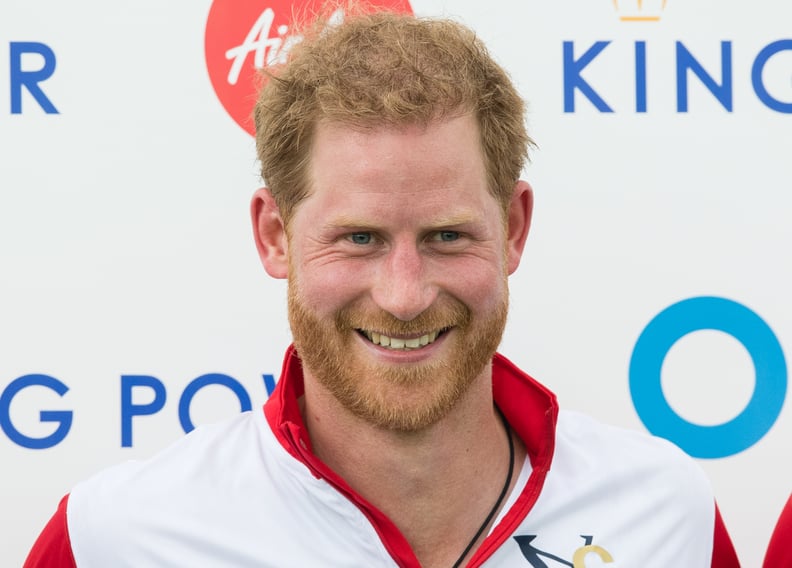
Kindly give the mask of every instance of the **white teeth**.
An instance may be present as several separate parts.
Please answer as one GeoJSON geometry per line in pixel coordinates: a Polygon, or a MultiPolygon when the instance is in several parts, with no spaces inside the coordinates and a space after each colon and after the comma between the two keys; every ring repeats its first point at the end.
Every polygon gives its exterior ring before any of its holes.
{"type": "Polygon", "coordinates": [[[393,338],[376,332],[364,332],[367,338],[374,344],[397,350],[403,350],[418,349],[434,342],[437,338],[440,332],[434,331],[416,338],[406,339],[393,338]]]}

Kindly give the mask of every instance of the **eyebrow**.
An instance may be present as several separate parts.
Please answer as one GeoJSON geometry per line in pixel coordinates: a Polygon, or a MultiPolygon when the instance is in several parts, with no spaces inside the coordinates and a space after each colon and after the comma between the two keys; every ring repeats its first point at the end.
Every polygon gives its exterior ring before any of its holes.
{"type": "MultiPolygon", "coordinates": [[[[471,223],[476,220],[476,215],[474,210],[465,210],[445,216],[441,216],[430,219],[428,225],[431,227],[449,227],[463,225],[471,223]]],[[[369,221],[364,221],[360,218],[350,215],[341,215],[329,222],[326,226],[334,228],[347,228],[352,227],[364,229],[373,229],[377,227],[369,221]]]]}

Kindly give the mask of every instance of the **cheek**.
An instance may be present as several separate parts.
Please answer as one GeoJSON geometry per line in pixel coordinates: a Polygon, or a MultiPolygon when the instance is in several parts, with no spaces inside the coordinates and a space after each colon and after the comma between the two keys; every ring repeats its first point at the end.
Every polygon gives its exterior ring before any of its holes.
{"type": "Polygon", "coordinates": [[[487,313],[499,306],[507,292],[505,275],[503,271],[498,269],[498,263],[465,263],[456,270],[446,270],[445,287],[446,291],[467,305],[474,313],[487,313]]]}
{"type": "Polygon", "coordinates": [[[329,265],[319,266],[309,266],[304,269],[297,268],[292,270],[292,276],[296,285],[296,291],[305,306],[320,314],[330,314],[354,301],[363,292],[365,287],[363,275],[359,272],[343,266],[344,263],[334,263],[329,265]]]}

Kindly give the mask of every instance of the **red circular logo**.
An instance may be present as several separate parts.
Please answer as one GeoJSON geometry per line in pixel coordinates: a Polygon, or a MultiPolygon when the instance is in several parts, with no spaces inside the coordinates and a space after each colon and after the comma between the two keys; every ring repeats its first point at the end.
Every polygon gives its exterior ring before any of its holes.
{"type": "MultiPolygon", "coordinates": [[[[292,32],[292,14],[314,14],[322,4],[322,0],[214,0],[208,15],[205,34],[205,57],[211,83],[221,103],[230,116],[249,134],[254,135],[254,127],[251,114],[256,98],[256,70],[267,64],[285,60],[291,48],[303,38],[292,32]]],[[[408,0],[377,0],[372,9],[380,8],[405,13],[413,13],[408,0]]],[[[343,10],[339,9],[331,15],[329,26],[344,19],[343,10]]]]}

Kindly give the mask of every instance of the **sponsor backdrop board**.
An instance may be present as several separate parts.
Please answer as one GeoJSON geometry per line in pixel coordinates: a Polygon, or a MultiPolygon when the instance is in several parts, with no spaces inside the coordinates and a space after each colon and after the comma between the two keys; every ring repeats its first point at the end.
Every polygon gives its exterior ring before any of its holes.
{"type": "MultiPolygon", "coordinates": [[[[391,5],[423,15],[447,15],[473,26],[512,75],[530,105],[529,128],[539,146],[524,174],[536,191],[535,221],[522,265],[511,281],[512,311],[502,352],[556,391],[562,404],[619,425],[663,434],[694,456],[708,473],[744,566],[758,566],[780,509],[790,493],[792,412],[786,405],[788,352],[792,343],[792,265],[787,256],[792,233],[792,3],[782,0],[752,2],[564,0],[546,1],[394,0],[391,5]]],[[[253,65],[281,55],[296,40],[285,17],[300,0],[107,3],[96,0],[5,0],[0,6],[0,535],[0,565],[18,566],[59,500],[75,482],[112,463],[149,456],[193,427],[263,404],[275,381],[288,339],[284,282],[269,280],[258,263],[247,214],[249,198],[259,183],[248,116],[253,65]]]]}

